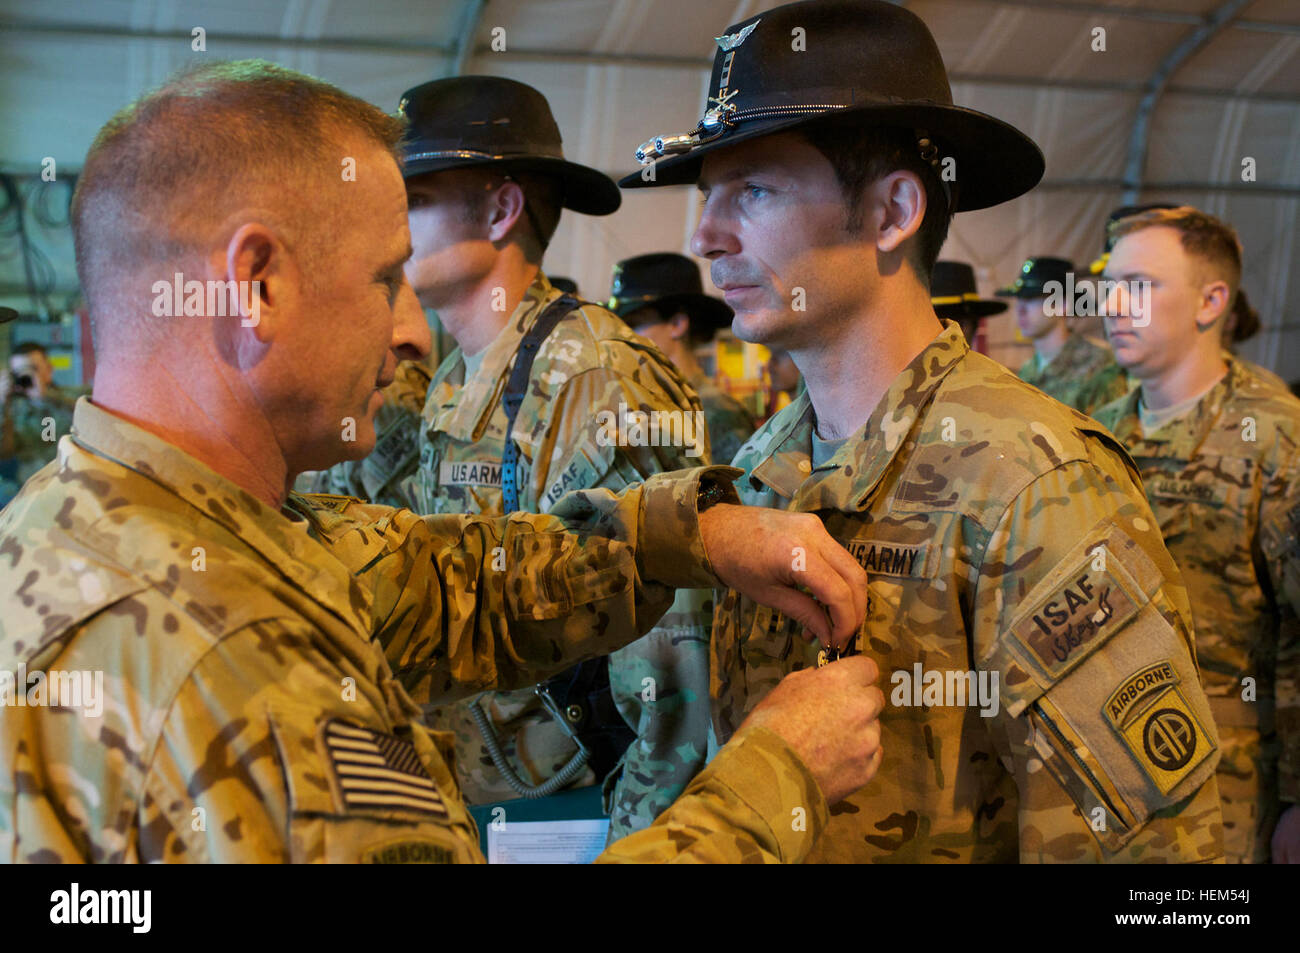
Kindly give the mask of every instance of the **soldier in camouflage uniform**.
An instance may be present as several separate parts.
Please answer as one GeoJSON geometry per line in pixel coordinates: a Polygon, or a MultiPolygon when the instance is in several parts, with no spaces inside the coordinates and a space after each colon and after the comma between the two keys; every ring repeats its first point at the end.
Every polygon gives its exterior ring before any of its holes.
{"type": "Polygon", "coordinates": [[[686,377],[701,397],[713,458],[720,463],[730,462],[758,425],[745,406],[724,391],[705,372],[695,357],[697,350],[712,341],[720,329],[730,326],[732,311],[724,302],[703,293],[697,265],[685,256],[669,253],[656,253],[623,260],[614,266],[608,307],[639,334],[652,341],[686,377]]]}
{"type": "Polygon", "coordinates": [[[17,345],[11,354],[7,371],[0,369],[0,461],[13,461],[11,474],[0,476],[0,507],[8,502],[27,479],[53,458],[58,438],[70,431],[72,411],[78,393],[61,388],[53,382],[53,367],[44,348],[31,342],[17,345]]]}
{"type": "Polygon", "coordinates": [[[1223,808],[1226,856],[1230,862],[1266,862],[1282,803],[1289,805],[1290,850],[1296,851],[1300,829],[1300,692],[1300,601],[1285,583],[1297,564],[1295,540],[1286,529],[1288,512],[1300,507],[1300,401],[1219,348],[1219,329],[1240,276],[1240,246],[1231,227],[1195,209],[1152,210],[1118,222],[1107,268],[1107,279],[1125,281],[1134,276],[1154,282],[1145,325],[1127,319],[1127,298],[1116,298],[1117,317],[1106,320],[1117,358],[1141,384],[1134,392],[1098,410],[1095,417],[1122,441],[1136,462],[1163,535],[1188,587],[1195,624],[1197,653],[1223,753],[1217,771],[1223,808]]]}
{"type": "Polygon", "coordinates": [[[403,361],[398,365],[393,382],[382,390],[383,403],[376,415],[375,425],[377,437],[374,451],[361,460],[347,460],[310,476],[301,488],[306,492],[351,496],[364,500],[391,501],[398,495],[397,478],[411,467],[418,455],[417,439],[420,418],[426,399],[432,375],[423,361],[403,361]]]}
{"type": "MultiPolygon", "coordinates": [[[[339,497],[297,495],[286,490],[304,464],[329,464],[338,412],[348,410],[362,454],[373,444],[380,389],[400,358],[419,359],[430,334],[400,267],[410,253],[401,176],[391,152],[401,127],[376,109],[316,80],[253,60],[192,70],[112,119],[90,148],[71,212],[97,353],[96,400],[77,403],[74,433],[0,517],[0,857],[7,861],[481,861],[474,825],[458,795],[446,738],[424,728],[415,700],[532,681],[643,632],[671,602],[671,585],[735,584],[800,614],[828,643],[845,644],[865,606],[865,575],[814,521],[726,505],[731,470],[662,475],[617,496],[602,490],[567,496],[548,516],[428,517],[339,497]],[[203,332],[125,304],[147,300],[152,276],[191,266],[197,260],[232,262],[218,280],[275,282],[260,311],[208,317],[203,332]],[[207,133],[236,125],[250,133],[237,149],[214,149],[207,133]],[[358,179],[340,187],[334,158],[342,151],[357,158],[358,179]],[[801,577],[789,571],[790,545],[818,554],[801,577]],[[294,169],[307,205],[276,176],[294,169]],[[213,238],[212,222],[180,217],[188,208],[229,227],[213,238]],[[232,354],[257,356],[232,374],[232,354]]],[[[625,840],[606,860],[800,860],[842,793],[868,781],[881,757],[873,716],[883,702],[865,664],[837,678],[791,680],[655,829],[625,840]],[[847,711],[853,741],[833,752],[800,725],[847,711]],[[790,830],[789,802],[808,805],[808,831],[790,830]]]]}
{"type": "MultiPolygon", "coordinates": [[[[1029,190],[1043,173],[1043,158],[1030,139],[996,119],[953,106],[942,60],[925,26],[913,13],[876,0],[825,0],[778,7],[731,27],[718,39],[708,110],[694,134],[650,139],[641,152],[655,164],[622,181],[625,186],[697,183],[705,199],[691,250],[711,260],[714,283],[726,291],[738,337],[789,349],[807,382],[807,390],[763,426],[736,459],[742,500],[758,505],[816,513],[868,570],[870,600],[856,647],[878,663],[890,704],[880,720],[886,758],[876,781],[838,808],[809,858],[826,861],[1212,861],[1222,856],[1222,831],[1214,772],[1219,743],[1195,663],[1188,598],[1129,459],[1105,430],[969,350],[957,325],[935,317],[925,285],[952,212],[994,205],[1029,190]],[[796,26],[818,57],[790,49],[796,26]],[[943,168],[956,167],[956,180],[946,189],[943,168]]],[[[748,713],[788,672],[835,661],[835,653],[805,650],[794,621],[728,591],[715,614],[711,679],[717,740],[732,738],[748,713]]]]}
{"type": "MultiPolygon", "coordinates": [[[[460,77],[421,85],[403,95],[402,109],[412,126],[403,153],[415,254],[407,272],[422,303],[435,311],[458,344],[433,375],[418,428],[409,416],[384,437],[367,464],[370,484],[389,487],[376,501],[406,505],[421,513],[505,513],[502,459],[510,442],[518,447],[518,509],[545,514],[569,489],[604,487],[616,490],[657,472],[710,462],[698,396],[661,353],[602,307],[574,301],[537,351],[509,441],[505,390],[523,340],[550,305],[561,299],[539,267],[562,207],[587,214],[608,215],[620,205],[619,189],[604,174],[564,160],[558,131],[542,93],[520,83],[496,77],[460,77]],[[620,446],[619,431],[604,424],[639,412],[675,416],[680,430],[651,441],[620,446]],[[484,109],[510,123],[482,123],[484,109]]],[[[650,824],[705,764],[708,734],[708,635],[712,593],[682,591],[672,610],[644,640],[611,656],[608,675],[613,704],[603,715],[619,729],[596,738],[593,761],[606,760],[598,774],[588,764],[570,784],[580,786],[605,781],[611,839],[650,824]],[[611,771],[629,736],[623,720],[636,732],[619,771],[611,771]]],[[[456,733],[459,778],[471,804],[518,798],[521,786],[545,785],[565,768],[577,750],[571,727],[552,717],[532,688],[471,699],[429,715],[433,724],[456,733]],[[502,776],[477,721],[479,708],[487,714],[500,751],[516,777],[502,776]]],[[[601,714],[597,701],[583,709],[586,720],[601,714]]]]}
{"type": "Polygon", "coordinates": [[[1063,303],[1067,279],[1072,270],[1072,263],[1060,258],[1038,257],[1027,259],[1014,283],[995,292],[1000,296],[1014,298],[1017,324],[1022,334],[1033,343],[1035,354],[1019,368],[1018,377],[1064,403],[1086,414],[1123,394],[1129,389],[1127,379],[1105,344],[1069,330],[1065,314],[1048,314],[1049,290],[1044,288],[1050,282],[1060,283],[1063,303]]]}

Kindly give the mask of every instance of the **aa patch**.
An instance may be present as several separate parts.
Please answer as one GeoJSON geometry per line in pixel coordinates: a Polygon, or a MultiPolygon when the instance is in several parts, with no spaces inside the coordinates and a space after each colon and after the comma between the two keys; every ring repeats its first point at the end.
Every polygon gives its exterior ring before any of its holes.
{"type": "Polygon", "coordinates": [[[1221,483],[1209,484],[1174,478],[1158,478],[1147,482],[1147,487],[1151,496],[1160,498],[1217,505],[1221,505],[1227,501],[1227,487],[1221,483]]]}
{"type": "Polygon", "coordinates": [[[1107,719],[1162,794],[1166,795],[1213,751],[1214,747],[1177,686],[1181,680],[1171,661],[1166,660],[1148,666],[1124,679],[1107,701],[1103,710],[1107,719]]]}
{"type": "Polygon", "coordinates": [[[1052,680],[1056,680],[1137,613],[1146,600],[1136,584],[1120,577],[1118,558],[1108,544],[1100,544],[1089,551],[1085,551],[1045,596],[1032,605],[1012,626],[1011,633],[1032,655],[1052,680]]]}
{"type": "Polygon", "coordinates": [[[502,484],[502,465],[500,461],[444,461],[439,466],[439,483],[443,486],[486,486],[500,488],[502,484]]]}
{"type": "Polygon", "coordinates": [[[454,852],[435,842],[427,839],[402,839],[388,842],[365,850],[361,856],[361,862],[371,864],[442,864],[454,862],[455,857],[454,852]]]}
{"type": "Polygon", "coordinates": [[[325,722],[322,735],[324,744],[342,802],[348,811],[398,810],[448,818],[448,812],[434,782],[429,776],[412,743],[390,735],[355,726],[337,719],[325,722]]]}

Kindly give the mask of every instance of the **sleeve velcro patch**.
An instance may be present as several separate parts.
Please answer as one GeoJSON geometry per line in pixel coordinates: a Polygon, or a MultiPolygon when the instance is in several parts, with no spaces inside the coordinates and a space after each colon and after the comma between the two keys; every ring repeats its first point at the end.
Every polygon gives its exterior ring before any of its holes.
{"type": "Polygon", "coordinates": [[[1119,526],[1109,522],[1098,527],[1064,557],[1032,591],[1009,629],[1010,644],[1043,689],[1055,683],[1136,616],[1149,599],[1148,588],[1158,587],[1161,577],[1149,558],[1119,526]]]}
{"type": "Polygon", "coordinates": [[[1171,661],[1165,660],[1145,667],[1126,678],[1109,697],[1103,710],[1105,716],[1143,769],[1162,794],[1167,794],[1216,749],[1177,686],[1181,680],[1171,661]]]}
{"type": "Polygon", "coordinates": [[[330,719],[323,725],[322,738],[332,771],[339,799],[347,812],[402,811],[447,818],[448,812],[435,783],[427,772],[412,743],[393,736],[353,725],[338,719],[330,719]]]}

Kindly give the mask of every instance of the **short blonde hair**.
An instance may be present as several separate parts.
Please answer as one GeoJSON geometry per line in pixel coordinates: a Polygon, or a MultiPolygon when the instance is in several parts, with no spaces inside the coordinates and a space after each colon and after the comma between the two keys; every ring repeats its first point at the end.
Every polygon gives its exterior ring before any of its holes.
{"type": "Polygon", "coordinates": [[[1224,314],[1231,312],[1241,281],[1242,265],[1242,246],[1234,228],[1216,217],[1190,206],[1183,206],[1171,209],[1154,209],[1119,219],[1108,226],[1108,234],[1114,243],[1123,237],[1151,227],[1169,227],[1179,232],[1181,245],[1185,251],[1209,265],[1217,276],[1229,285],[1231,297],[1224,314]]]}

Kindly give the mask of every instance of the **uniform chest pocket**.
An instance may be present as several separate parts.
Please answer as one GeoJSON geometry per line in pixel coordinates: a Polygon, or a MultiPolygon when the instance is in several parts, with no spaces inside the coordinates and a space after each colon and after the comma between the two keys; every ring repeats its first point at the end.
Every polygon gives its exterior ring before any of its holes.
{"type": "Polygon", "coordinates": [[[1244,530],[1251,517],[1251,502],[1256,496],[1257,473],[1254,459],[1217,455],[1200,455],[1178,470],[1149,472],[1143,481],[1166,543],[1192,533],[1197,539],[1210,540],[1217,538],[1244,539],[1244,530]]]}
{"type": "Polygon", "coordinates": [[[368,863],[445,863],[475,861],[477,837],[441,765],[430,763],[438,757],[428,736],[415,741],[387,734],[341,718],[318,718],[314,712],[279,706],[268,712],[272,736],[283,768],[288,798],[288,841],[291,862],[368,863]]]}

